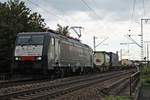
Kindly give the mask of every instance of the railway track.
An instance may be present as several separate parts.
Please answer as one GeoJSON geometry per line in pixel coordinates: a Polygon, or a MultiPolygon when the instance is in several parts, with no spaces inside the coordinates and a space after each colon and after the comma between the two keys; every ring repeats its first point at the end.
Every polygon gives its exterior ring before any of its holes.
{"type": "Polygon", "coordinates": [[[139,76],[138,78],[139,72],[139,71],[136,72],[130,75],[128,75],[125,77],[120,79],[115,82],[112,82],[112,84],[109,84],[105,86],[101,89],[101,91],[105,96],[110,95],[118,95],[129,96],[133,96],[131,94],[135,92],[135,88],[137,87],[139,80],[139,76]]]}
{"type": "MultiPolygon", "coordinates": [[[[57,81],[58,82],[65,81],[69,80],[68,81],[73,79],[73,80],[84,77],[88,77],[92,75],[91,74],[80,76],[78,76],[68,77],[60,79],[61,78],[57,79],[38,79],[26,78],[22,78],[8,79],[0,80],[0,89],[3,88],[8,88],[6,87],[11,88],[15,86],[21,86],[22,84],[22,86],[26,85],[30,85],[28,84],[33,85],[35,84],[33,83],[38,83],[50,81],[52,82],[56,82],[57,81]],[[54,80],[56,81],[51,81],[54,80]]],[[[100,75],[103,75],[101,76],[108,74],[108,75],[111,73],[105,73],[100,75]]]]}
{"type": "Polygon", "coordinates": [[[129,85],[129,81],[131,81],[129,79],[130,75],[126,75],[128,76],[121,78],[114,82],[111,83],[113,84],[108,84],[101,89],[101,91],[105,96],[108,95],[117,95],[121,93],[124,89],[125,88],[129,85]]]}
{"type": "Polygon", "coordinates": [[[0,73],[0,81],[9,80],[10,78],[10,77],[9,73],[0,73]]]}
{"type": "MultiPolygon", "coordinates": [[[[110,94],[110,90],[111,91],[117,92],[118,91],[114,91],[117,87],[119,90],[120,86],[120,83],[122,82],[119,82],[121,79],[123,84],[124,81],[123,80],[127,80],[125,79],[131,75],[130,74],[126,75],[121,75],[117,77],[111,78],[111,79],[100,82],[90,85],[87,87],[80,89],[76,91],[74,91],[70,93],[60,96],[59,96],[53,99],[55,100],[102,100],[100,99],[105,100],[104,98],[108,95],[110,95],[108,94],[112,95],[114,94],[110,94]],[[109,88],[109,92],[108,90],[107,92],[108,89],[109,88]],[[108,88],[106,88],[107,86],[108,88]]],[[[50,100],[54,100],[52,99],[50,99],[50,100]]]]}
{"type": "Polygon", "coordinates": [[[85,76],[78,77],[74,79],[74,78],[67,79],[60,82],[50,82],[52,81],[38,83],[22,85],[12,87],[4,88],[0,89],[0,96],[1,100],[34,100],[41,99],[52,98],[58,95],[62,95],[67,93],[73,91],[86,87],[87,87],[94,84],[108,80],[112,79],[113,78],[117,77],[121,75],[126,75],[132,72],[126,71],[117,71],[119,72],[115,72],[99,75],[94,75],[83,77],[85,76]]]}
{"type": "Polygon", "coordinates": [[[0,90],[2,88],[15,86],[23,84],[27,84],[31,82],[31,81],[34,82],[35,81],[36,83],[36,81],[30,78],[24,78],[22,79],[17,79],[5,80],[1,80],[0,83],[0,90]]]}

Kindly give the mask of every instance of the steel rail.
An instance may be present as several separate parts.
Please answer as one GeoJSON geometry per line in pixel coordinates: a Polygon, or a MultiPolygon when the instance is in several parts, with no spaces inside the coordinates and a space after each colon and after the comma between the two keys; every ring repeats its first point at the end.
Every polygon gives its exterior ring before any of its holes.
{"type": "MultiPolygon", "coordinates": [[[[118,77],[118,76],[127,74],[127,72],[125,73],[121,73],[105,77],[96,77],[94,80],[94,78],[86,80],[81,81],[83,82],[78,82],[67,84],[66,84],[65,88],[63,85],[63,89],[61,86],[61,88],[55,87],[55,89],[51,89],[49,86],[49,88],[45,88],[45,89],[41,91],[42,90],[37,90],[33,92],[32,90],[32,93],[24,96],[23,94],[23,96],[19,96],[19,98],[17,99],[22,100],[36,100],[40,98],[41,98],[45,97],[44,98],[48,96],[49,98],[49,96],[51,97],[56,96],[61,94],[65,94],[71,91],[74,91],[82,88],[87,87],[94,84],[108,80],[110,80],[110,79],[118,77]],[[40,92],[35,92],[38,91],[40,92]]],[[[17,100],[16,98],[13,100],[17,100]]]]}

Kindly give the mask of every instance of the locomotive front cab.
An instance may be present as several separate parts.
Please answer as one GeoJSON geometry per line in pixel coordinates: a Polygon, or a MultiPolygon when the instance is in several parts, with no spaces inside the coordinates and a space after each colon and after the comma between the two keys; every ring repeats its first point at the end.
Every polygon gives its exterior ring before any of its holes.
{"type": "Polygon", "coordinates": [[[45,35],[43,34],[33,34],[27,33],[21,34],[22,33],[18,34],[16,41],[16,45],[14,55],[14,65],[12,69],[16,71],[13,72],[17,73],[24,74],[33,74],[42,72],[43,56],[44,39],[45,35]]]}

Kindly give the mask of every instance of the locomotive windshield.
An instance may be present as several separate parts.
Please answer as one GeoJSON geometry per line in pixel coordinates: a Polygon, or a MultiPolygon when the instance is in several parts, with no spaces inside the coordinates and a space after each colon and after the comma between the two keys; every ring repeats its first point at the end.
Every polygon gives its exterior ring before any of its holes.
{"type": "Polygon", "coordinates": [[[20,35],[19,37],[18,35],[17,42],[16,44],[19,45],[42,45],[44,40],[44,35],[20,35]]]}

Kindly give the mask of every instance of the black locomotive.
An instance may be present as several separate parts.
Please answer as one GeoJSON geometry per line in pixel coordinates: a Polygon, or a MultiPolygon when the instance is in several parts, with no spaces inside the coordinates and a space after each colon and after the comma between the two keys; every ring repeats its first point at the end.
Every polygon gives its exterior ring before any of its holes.
{"type": "Polygon", "coordinates": [[[90,71],[94,70],[93,69],[93,53],[92,49],[88,46],[82,43],[78,40],[70,37],[64,36],[60,34],[53,31],[49,32],[33,32],[19,33],[17,36],[15,49],[14,56],[14,62],[11,68],[12,73],[15,74],[34,74],[47,75],[56,74],[63,75],[66,73],[71,73],[75,72],[76,73],[80,73],[90,71]]]}

